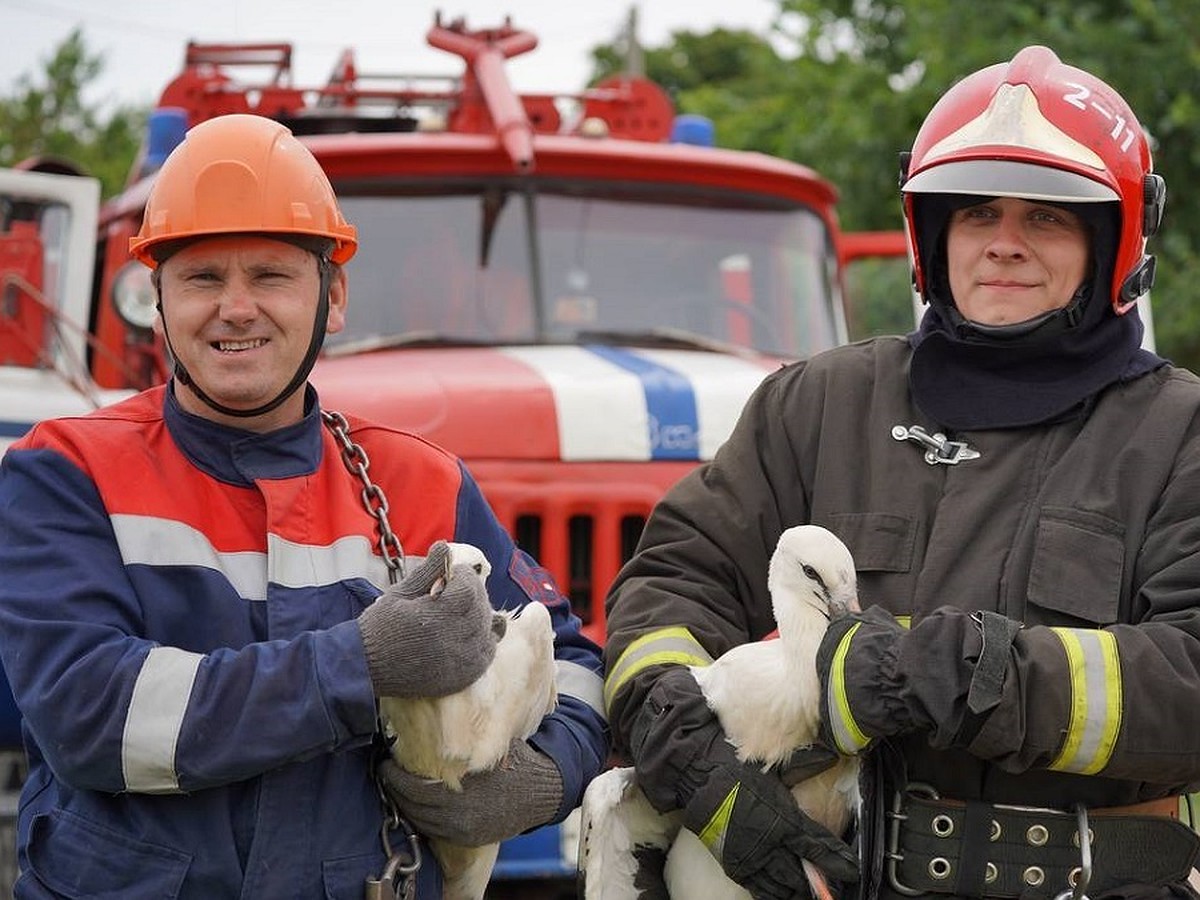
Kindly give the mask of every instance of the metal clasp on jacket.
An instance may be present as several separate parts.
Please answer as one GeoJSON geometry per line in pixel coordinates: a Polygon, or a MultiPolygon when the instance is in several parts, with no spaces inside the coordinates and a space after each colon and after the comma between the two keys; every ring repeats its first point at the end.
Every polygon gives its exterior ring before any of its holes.
{"type": "Polygon", "coordinates": [[[938,433],[930,434],[918,425],[909,426],[897,425],[891,429],[891,436],[898,441],[911,441],[925,448],[924,461],[930,465],[944,464],[955,465],[962,461],[976,459],[981,453],[964,442],[949,440],[944,434],[938,433]]]}

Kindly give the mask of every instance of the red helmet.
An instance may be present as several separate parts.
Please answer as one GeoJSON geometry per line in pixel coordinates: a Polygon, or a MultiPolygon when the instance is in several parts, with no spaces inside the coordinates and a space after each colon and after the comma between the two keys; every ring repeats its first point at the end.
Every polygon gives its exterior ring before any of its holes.
{"type": "Polygon", "coordinates": [[[139,233],[130,240],[130,253],[152,269],[158,265],[157,249],[183,240],[227,234],[258,233],[294,239],[317,238],[332,243],[331,261],[344,264],[357,249],[356,229],[342,217],[333,189],[315,157],[281,123],[262,117],[240,113],[215,117],[193,127],[164,163],[151,191],[139,233]]]}
{"type": "Polygon", "coordinates": [[[916,138],[902,180],[906,227],[913,255],[917,290],[926,296],[929,261],[938,248],[921,244],[935,242],[942,223],[935,230],[918,223],[918,196],[924,194],[960,194],[1015,197],[1063,203],[1119,203],[1120,220],[1111,283],[1111,301],[1116,312],[1122,315],[1152,286],[1155,260],[1144,253],[1146,240],[1158,229],[1165,200],[1165,182],[1153,173],[1148,140],[1128,104],[1109,85],[1085,71],[1063,64],[1051,49],[1034,45],[1020,51],[1010,62],[993,65],[971,74],[948,90],[928,114],[916,138]]]}

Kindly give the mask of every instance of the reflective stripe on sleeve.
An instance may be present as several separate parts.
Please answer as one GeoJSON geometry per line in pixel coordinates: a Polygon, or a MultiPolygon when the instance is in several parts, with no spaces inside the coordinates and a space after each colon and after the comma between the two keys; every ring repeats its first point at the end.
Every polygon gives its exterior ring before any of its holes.
{"type": "Polygon", "coordinates": [[[204,656],[170,647],[154,647],[147,656],[135,683],[125,724],[122,746],[122,761],[126,790],[139,793],[180,793],[175,761],[175,754],[184,716],[199,666],[204,656]]]}
{"type": "Polygon", "coordinates": [[[1058,756],[1050,765],[1051,769],[1087,775],[1099,773],[1110,760],[1121,724],[1123,687],[1116,639],[1109,631],[1055,627],[1050,630],[1060,639],[1067,657],[1071,691],[1070,717],[1062,747],[1058,756]]]}
{"type": "Polygon", "coordinates": [[[724,846],[733,809],[737,799],[740,783],[736,783],[722,802],[710,820],[699,833],[698,837],[718,860],[723,860],[724,846]]]}
{"type": "Polygon", "coordinates": [[[613,700],[619,690],[635,675],[651,666],[661,664],[671,664],[704,666],[712,663],[712,657],[691,634],[687,627],[673,626],[650,632],[636,639],[624,650],[607,676],[604,688],[604,702],[606,710],[611,710],[613,700]]]}
{"type": "Polygon", "coordinates": [[[832,661],[827,688],[827,701],[829,713],[829,722],[837,749],[842,753],[848,755],[856,754],[866,747],[870,740],[857,724],[850,709],[846,688],[844,666],[852,638],[863,623],[859,622],[853,625],[840,640],[832,661]]]}
{"type": "Polygon", "coordinates": [[[603,682],[600,676],[580,664],[558,659],[555,664],[556,673],[555,677],[557,692],[576,698],[585,703],[599,715],[604,716],[603,699],[603,682]]]}

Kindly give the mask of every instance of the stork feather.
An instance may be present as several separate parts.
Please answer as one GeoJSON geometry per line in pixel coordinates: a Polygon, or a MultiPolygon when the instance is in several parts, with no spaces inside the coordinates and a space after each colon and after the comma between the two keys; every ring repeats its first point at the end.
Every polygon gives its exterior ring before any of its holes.
{"type": "MultiPolygon", "coordinates": [[[[780,639],[737,645],[706,667],[689,667],[740,759],[767,767],[785,761],[793,750],[813,744],[820,724],[820,686],[815,664],[816,654],[830,617],[858,610],[854,562],[847,548],[830,532],[818,526],[804,525],[786,529],[777,543],[768,568],[768,584],[780,639]]],[[[633,885],[640,855],[666,849],[663,884],[673,900],[750,898],[750,894],[726,878],[718,862],[693,833],[682,827],[679,813],[658,815],[635,785],[632,768],[609,769],[591,782],[583,799],[579,866],[585,900],[637,900],[645,885],[633,885]]],[[[845,758],[826,771],[791,788],[799,808],[837,835],[845,830],[858,803],[857,760],[845,758]]],[[[830,896],[824,878],[815,867],[806,864],[806,873],[815,896],[830,896]]]]}
{"type": "MultiPolygon", "coordinates": [[[[513,738],[527,739],[556,705],[554,635],[548,610],[535,601],[514,611],[497,611],[492,622],[497,644],[493,660],[482,676],[460,692],[437,698],[381,698],[379,706],[396,763],[414,774],[444,783],[451,790],[461,790],[464,776],[501,765],[513,738]]],[[[430,846],[445,873],[445,900],[478,900],[483,896],[500,848],[497,843],[470,848],[431,838],[430,846]]],[[[468,544],[452,543],[446,575],[452,565],[469,564],[485,583],[492,568],[481,551],[468,544]]],[[[441,583],[431,593],[440,592],[441,583]]]]}

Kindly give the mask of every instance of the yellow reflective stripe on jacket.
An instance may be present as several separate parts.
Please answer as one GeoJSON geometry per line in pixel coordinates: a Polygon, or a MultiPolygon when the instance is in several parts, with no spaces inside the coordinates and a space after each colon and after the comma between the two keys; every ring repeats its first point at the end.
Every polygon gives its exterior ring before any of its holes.
{"type": "Polygon", "coordinates": [[[703,666],[712,663],[712,657],[692,635],[685,626],[673,626],[650,632],[634,640],[622,653],[606,677],[604,689],[604,702],[606,711],[611,710],[612,701],[622,686],[638,673],[653,665],[670,664],[703,666]]]}
{"type": "Polygon", "coordinates": [[[698,837],[718,860],[722,860],[725,840],[727,834],[732,813],[737,797],[740,786],[740,782],[734,785],[709,821],[699,833],[698,837]]]}
{"type": "Polygon", "coordinates": [[[828,694],[827,698],[831,731],[838,750],[844,754],[853,755],[865,748],[870,740],[862,731],[855,720],[850,709],[846,690],[844,666],[852,638],[863,623],[857,622],[842,637],[833,657],[827,688],[828,694]]]}
{"type": "Polygon", "coordinates": [[[1122,684],[1118,649],[1115,638],[1110,632],[1091,629],[1076,629],[1056,627],[1050,630],[1061,640],[1067,656],[1071,690],[1070,718],[1062,749],[1049,768],[1087,775],[1098,773],[1107,765],[1112,754],[1121,723],[1122,707],[1122,684]]]}

